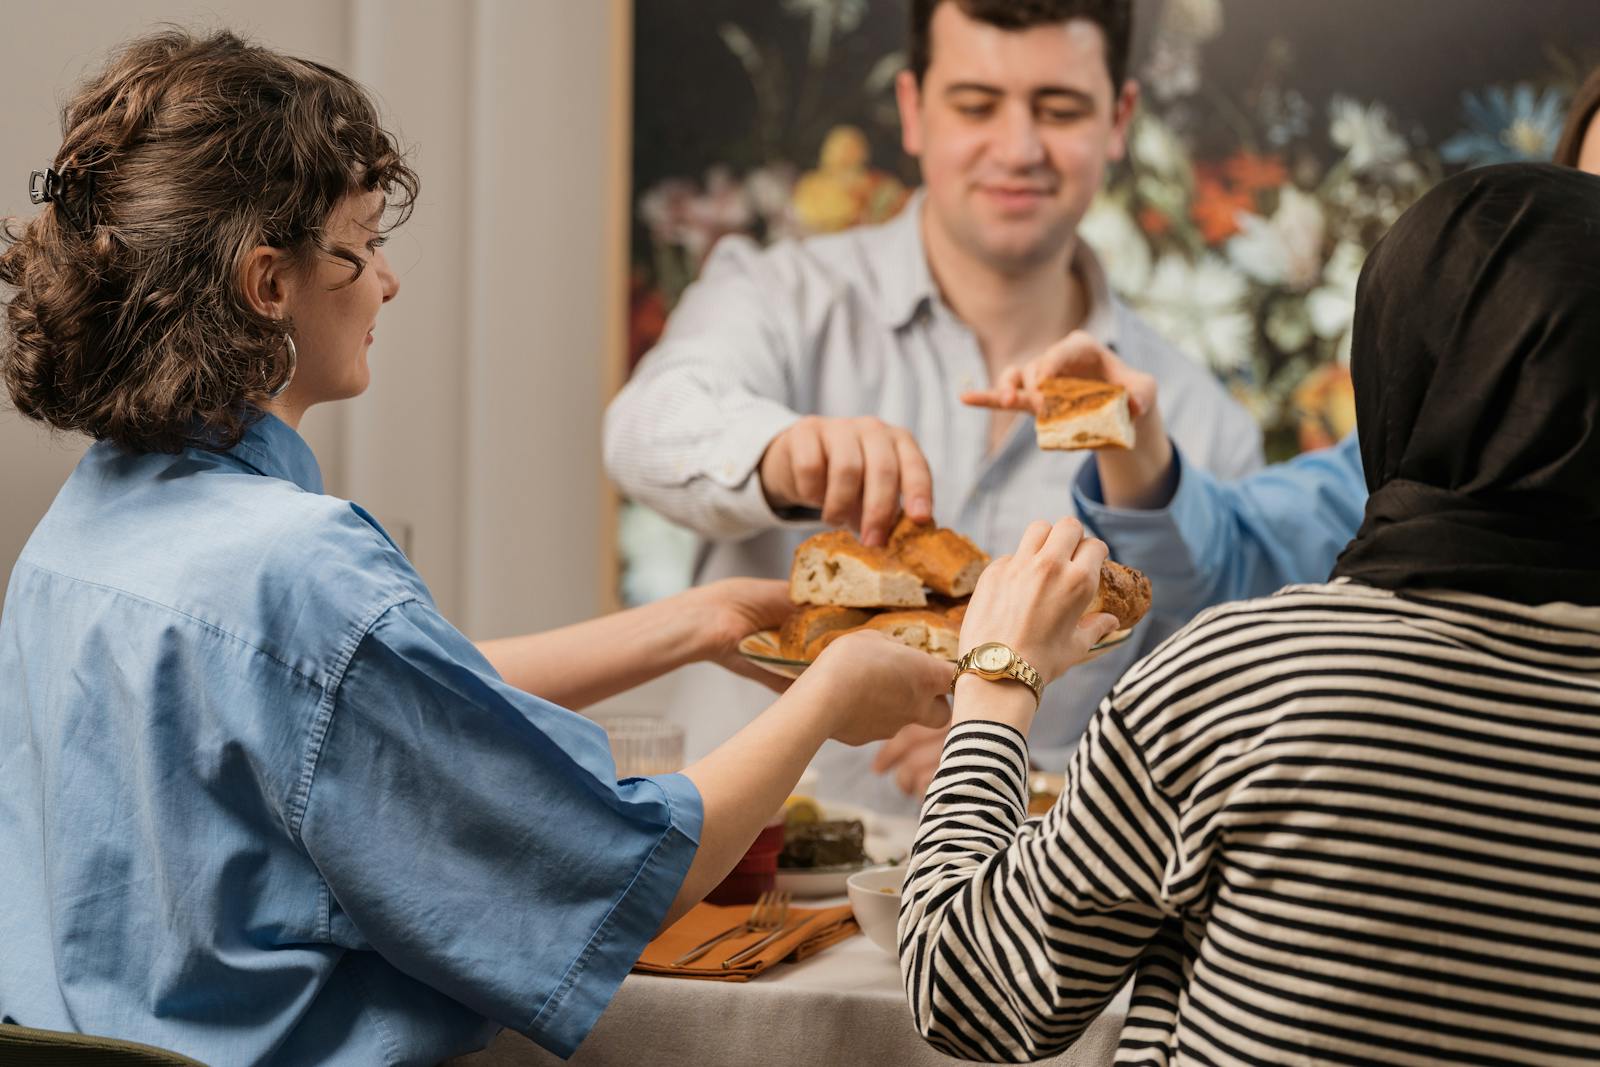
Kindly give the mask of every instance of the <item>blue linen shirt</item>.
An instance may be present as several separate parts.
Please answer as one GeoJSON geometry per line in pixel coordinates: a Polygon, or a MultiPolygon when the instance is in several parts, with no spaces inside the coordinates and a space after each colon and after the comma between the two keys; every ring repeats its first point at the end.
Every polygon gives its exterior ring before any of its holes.
{"type": "Polygon", "coordinates": [[[1080,469],[1073,489],[1074,503],[1086,527],[1107,543],[1115,559],[1146,572],[1159,593],[1150,610],[1165,632],[1184,625],[1202,610],[1216,604],[1265,596],[1286,585],[1325,582],[1340,553],[1360,527],[1368,495],[1357,436],[1353,431],[1332,448],[1306,453],[1235,481],[1222,481],[1200,467],[1184,462],[1178,445],[1173,447],[1179,475],[1174,495],[1164,508],[1141,511],[1109,508],[1104,503],[1097,464],[1087,463],[1080,469]]]}
{"type": "Polygon", "coordinates": [[[229,453],[131,454],[103,442],[89,450],[30,539],[11,576],[0,631],[0,952],[0,1011],[22,1024],[141,1040],[217,1064],[428,1064],[483,1045],[505,1024],[564,1057],[577,1047],[666,913],[697,847],[702,811],[695,787],[679,774],[618,781],[605,737],[595,723],[507,685],[468,640],[440,616],[420,578],[372,518],[354,504],[324,495],[314,455],[291,427],[268,415],[229,453]]]}

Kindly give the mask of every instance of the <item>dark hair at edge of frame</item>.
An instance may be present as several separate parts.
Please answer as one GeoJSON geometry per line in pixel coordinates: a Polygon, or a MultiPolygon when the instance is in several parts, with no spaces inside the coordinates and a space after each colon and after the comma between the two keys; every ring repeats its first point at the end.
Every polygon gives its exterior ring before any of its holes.
{"type": "Polygon", "coordinates": [[[5,298],[5,332],[0,337],[0,376],[17,411],[61,431],[79,432],[140,452],[176,452],[189,445],[220,451],[234,446],[292,370],[285,341],[294,323],[260,316],[246,301],[238,277],[245,254],[262,244],[288,251],[293,269],[310,270],[321,255],[344,259],[356,279],[366,267],[362,254],[331,241],[325,229],[334,208],[345,195],[378,190],[391,197],[389,230],[408,219],[420,183],[365,90],[337,70],[255,45],[225,31],[199,36],[176,27],[129,41],[79,86],[62,111],[62,145],[51,166],[63,176],[56,198],[23,224],[8,218],[0,229],[0,283],[14,290],[5,298]]]}
{"type": "Polygon", "coordinates": [[[1597,111],[1600,111],[1600,67],[1596,67],[1585,80],[1575,94],[1564,128],[1553,157],[1555,163],[1571,167],[1578,165],[1587,130],[1597,111]]]}
{"type": "Polygon", "coordinates": [[[1019,30],[1082,18],[1100,27],[1104,38],[1106,63],[1114,94],[1119,91],[1128,75],[1132,30],[1132,0],[913,0],[910,6],[909,67],[920,85],[931,61],[931,20],[940,3],[953,3],[969,18],[1009,30],[1019,30]]]}

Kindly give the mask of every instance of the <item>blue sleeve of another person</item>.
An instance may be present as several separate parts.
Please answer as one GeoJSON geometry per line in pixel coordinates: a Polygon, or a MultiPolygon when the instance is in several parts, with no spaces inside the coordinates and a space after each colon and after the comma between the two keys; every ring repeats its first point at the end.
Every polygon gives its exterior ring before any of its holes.
{"type": "Polygon", "coordinates": [[[1103,505],[1097,463],[1084,464],[1074,489],[1074,502],[1086,526],[1109,545],[1113,558],[1148,573],[1156,595],[1151,611],[1179,627],[1207,606],[1266,595],[1288,584],[1326,581],[1340,552],[1357,531],[1363,517],[1367,492],[1357,438],[1353,432],[1332,448],[1305,454],[1234,482],[1222,482],[1175,454],[1179,469],[1177,490],[1166,508],[1144,511],[1113,509],[1103,505]]]}
{"type": "Polygon", "coordinates": [[[507,685],[469,641],[427,605],[413,600],[388,608],[360,640],[321,724],[323,734],[309,777],[299,834],[330,889],[328,937],[353,949],[374,949],[393,967],[565,1057],[574,1052],[666,915],[698,846],[703,807],[693,783],[679,774],[617,781],[606,737],[592,721],[507,685]]]}

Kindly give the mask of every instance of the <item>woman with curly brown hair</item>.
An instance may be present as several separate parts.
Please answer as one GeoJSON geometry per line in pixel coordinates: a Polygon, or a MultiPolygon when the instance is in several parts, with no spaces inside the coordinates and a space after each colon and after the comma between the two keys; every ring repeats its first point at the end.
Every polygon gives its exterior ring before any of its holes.
{"type": "Polygon", "coordinates": [[[423,1064],[480,1046],[503,1024],[565,1056],[577,1046],[650,936],[721,881],[827,737],[859,744],[941,716],[948,667],[871,635],[842,640],[761,717],[684,773],[618,780],[602,730],[569,711],[697,658],[734,664],[733,642],[785,610],[781,582],[729,581],[574,628],[475,646],[440,616],[422,580],[366,511],[323,493],[317,462],[296,429],[307,407],[360,394],[379,313],[400,288],[380,246],[413,205],[419,183],[363,90],[338,72],[218,34],[164,32],[132,42],[68,102],[55,163],[32,177],[38,216],[8,228],[0,279],[9,289],[0,373],[22,414],[96,439],[18,559],[0,620],[0,857],[0,1012],[8,1022],[146,1041],[214,1063],[423,1064]]]}

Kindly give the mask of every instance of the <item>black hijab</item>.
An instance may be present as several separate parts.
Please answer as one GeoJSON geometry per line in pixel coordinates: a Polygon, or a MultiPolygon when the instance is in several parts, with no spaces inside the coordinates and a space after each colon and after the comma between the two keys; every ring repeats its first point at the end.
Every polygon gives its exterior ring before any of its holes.
{"type": "Polygon", "coordinates": [[[1555,165],[1513,164],[1469,171],[1439,184],[1401,217],[1370,254],[1358,282],[1352,356],[1359,437],[1369,496],[1363,526],[1337,562],[1333,575],[1388,589],[1452,588],[1530,605],[1558,601],[1600,606],[1600,178],[1555,165]]]}

